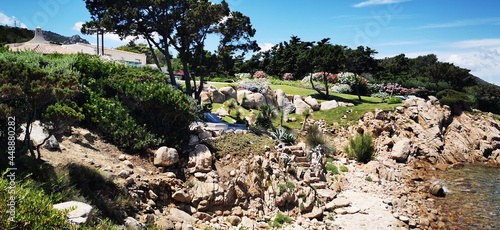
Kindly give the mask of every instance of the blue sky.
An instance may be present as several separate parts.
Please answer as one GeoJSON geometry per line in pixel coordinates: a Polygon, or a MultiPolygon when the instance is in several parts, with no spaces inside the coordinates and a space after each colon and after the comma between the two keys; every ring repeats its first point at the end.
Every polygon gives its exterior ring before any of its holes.
{"type": "MultiPolygon", "coordinates": [[[[459,1],[445,0],[432,1],[427,0],[255,0],[227,0],[232,10],[239,11],[250,17],[253,25],[257,32],[255,38],[264,50],[280,42],[289,40],[292,35],[298,36],[304,41],[318,41],[329,36],[332,43],[356,47],[360,45],[368,46],[378,51],[377,58],[389,57],[403,53],[410,57],[433,53],[437,55],[440,61],[449,62],[471,70],[473,74],[487,81],[500,85],[500,0],[459,1]]],[[[68,36],[78,34],[93,43],[97,42],[94,37],[80,34],[78,27],[83,22],[88,21],[90,17],[83,0],[19,0],[17,1],[1,1],[0,6],[0,24],[14,25],[14,21],[31,29],[37,26],[68,36]]],[[[105,46],[113,48],[127,43],[127,41],[120,41],[116,35],[106,35],[105,46]]],[[[207,43],[207,50],[214,50],[217,42],[213,39],[207,43]]]]}

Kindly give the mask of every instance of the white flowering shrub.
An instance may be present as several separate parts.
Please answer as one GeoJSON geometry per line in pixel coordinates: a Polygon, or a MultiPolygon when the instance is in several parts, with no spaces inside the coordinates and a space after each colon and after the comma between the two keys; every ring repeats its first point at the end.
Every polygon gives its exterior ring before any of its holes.
{"type": "Polygon", "coordinates": [[[249,73],[236,73],[235,76],[239,79],[248,79],[252,77],[253,76],[249,73]]]}
{"type": "Polygon", "coordinates": [[[390,98],[390,95],[388,93],[384,92],[381,92],[377,93],[371,94],[371,97],[377,98],[388,99],[390,98]]]}
{"type": "Polygon", "coordinates": [[[350,85],[346,84],[334,84],[330,89],[331,92],[336,93],[348,94],[352,92],[350,85]]]}

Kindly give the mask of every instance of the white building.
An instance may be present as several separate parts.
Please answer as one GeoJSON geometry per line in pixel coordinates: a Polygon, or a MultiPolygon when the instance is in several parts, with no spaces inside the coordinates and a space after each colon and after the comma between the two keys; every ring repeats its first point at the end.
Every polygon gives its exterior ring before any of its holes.
{"type": "MultiPolygon", "coordinates": [[[[25,43],[20,43],[8,44],[8,46],[11,51],[15,51],[32,50],[38,53],[49,54],[53,53],[68,54],[83,53],[97,55],[97,46],[93,45],[80,43],[67,45],[62,45],[51,43],[47,41],[43,38],[43,31],[39,26],[35,30],[35,35],[33,39],[25,43]]],[[[124,51],[112,49],[104,48],[104,55],[101,54],[103,59],[111,60],[125,63],[132,66],[142,66],[146,65],[146,55],[124,51]]]]}

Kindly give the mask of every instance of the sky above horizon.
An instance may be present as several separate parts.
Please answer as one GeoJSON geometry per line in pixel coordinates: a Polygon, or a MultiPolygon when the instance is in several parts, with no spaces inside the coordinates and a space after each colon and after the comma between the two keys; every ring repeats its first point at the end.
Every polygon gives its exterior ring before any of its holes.
{"type": "MultiPolygon", "coordinates": [[[[345,45],[354,48],[360,45],[367,46],[377,51],[376,58],[390,57],[403,53],[408,57],[415,57],[428,54],[436,54],[440,61],[453,63],[458,66],[469,69],[471,73],[491,83],[500,85],[500,0],[459,1],[445,0],[434,1],[428,0],[266,0],[226,0],[232,10],[241,12],[250,18],[253,26],[257,31],[255,37],[260,47],[265,50],[281,42],[290,40],[290,36],[298,36],[303,41],[317,41],[328,37],[333,44],[345,45]]],[[[96,36],[82,35],[79,28],[83,22],[90,20],[90,15],[83,0],[21,0],[17,1],[1,1],[0,6],[0,25],[26,27],[33,30],[36,26],[67,36],[78,34],[92,43],[96,43],[96,36]]],[[[129,41],[120,41],[117,35],[105,34],[105,46],[112,48],[127,44],[129,41]]],[[[216,49],[217,39],[210,39],[207,43],[206,49],[212,51],[216,49]]],[[[212,0],[217,3],[221,0],[212,0]]]]}

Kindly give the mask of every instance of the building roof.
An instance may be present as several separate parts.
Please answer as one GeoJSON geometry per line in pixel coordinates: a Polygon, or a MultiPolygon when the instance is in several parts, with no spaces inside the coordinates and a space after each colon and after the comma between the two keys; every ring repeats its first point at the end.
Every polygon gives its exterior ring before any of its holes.
{"type": "Polygon", "coordinates": [[[52,44],[44,39],[42,30],[39,26],[35,30],[35,34],[34,38],[29,41],[25,43],[18,43],[10,44],[8,45],[10,50],[13,51],[17,51],[32,50],[38,53],[48,54],[55,53],[66,54],[70,54],[77,53],[73,51],[65,48],[60,45],[54,44],[52,44]]]}
{"type": "MultiPolygon", "coordinates": [[[[80,43],[67,45],[63,45],[53,44],[45,40],[43,36],[43,30],[38,26],[35,30],[35,34],[34,38],[27,42],[23,43],[18,43],[8,44],[9,49],[12,51],[20,51],[31,50],[38,53],[47,54],[57,53],[64,54],[75,54],[79,52],[83,53],[92,54],[97,54],[97,46],[88,44],[80,43]]],[[[104,48],[104,55],[113,60],[127,63],[137,65],[146,65],[146,55],[124,51],[106,48],[104,48]]],[[[99,47],[100,49],[103,47],[99,47]]]]}

